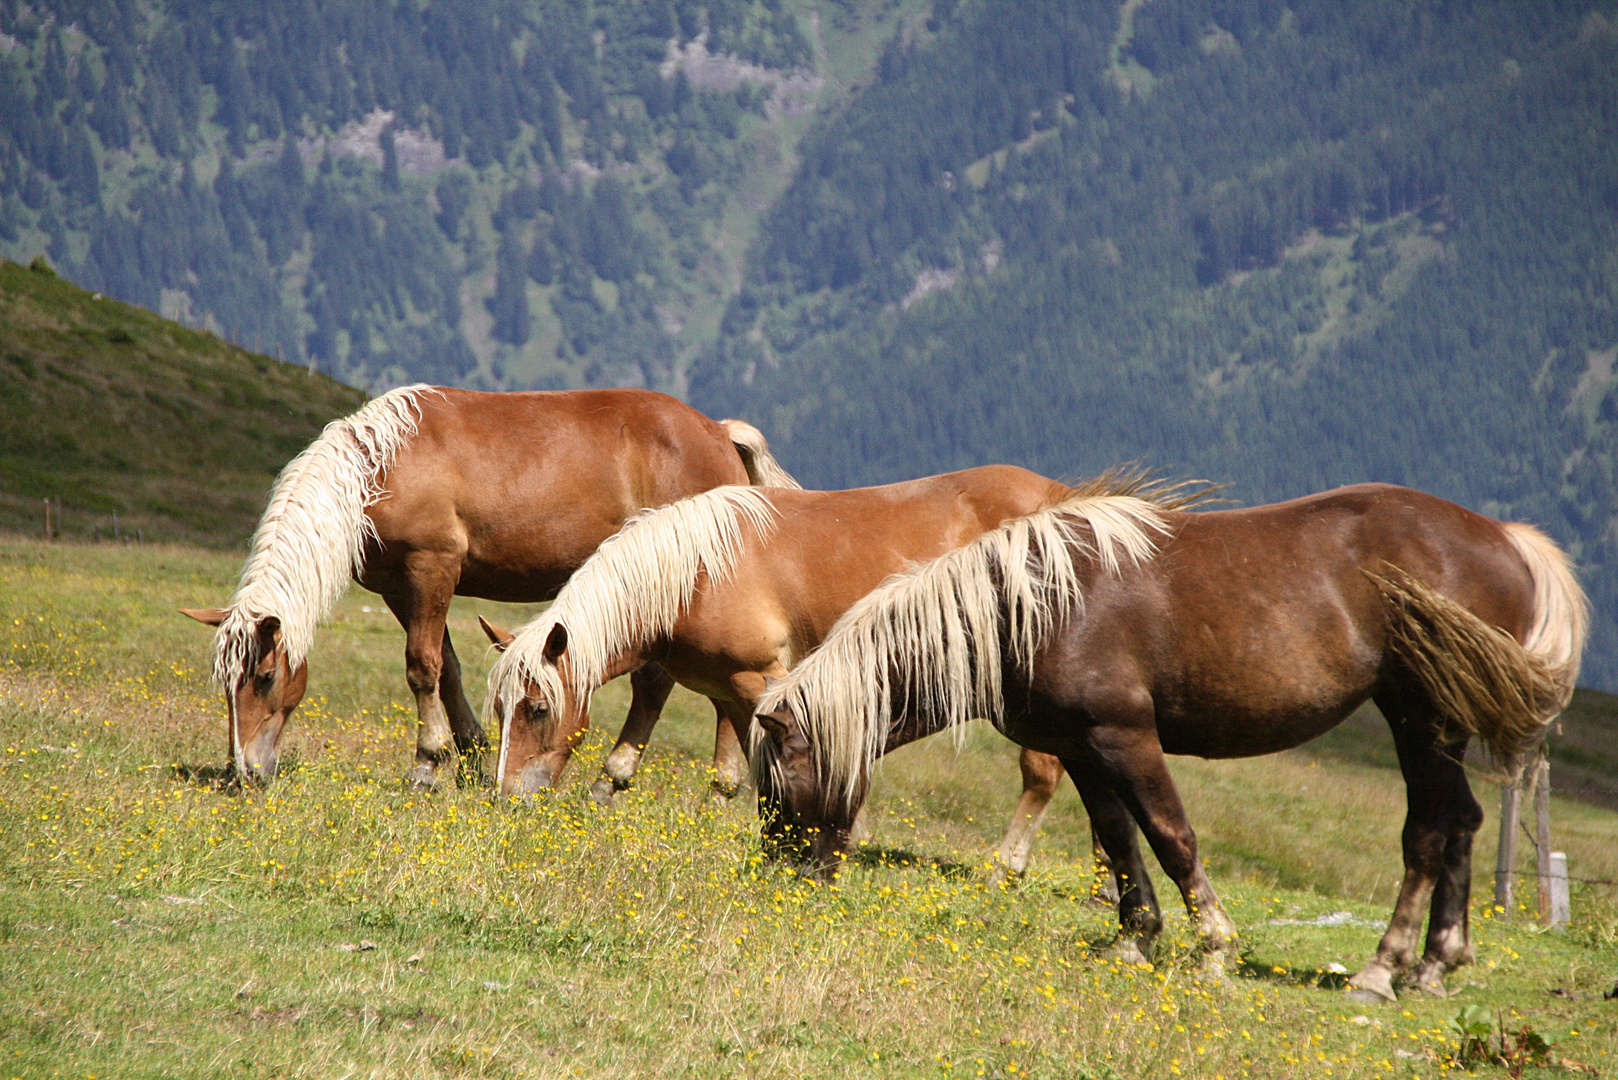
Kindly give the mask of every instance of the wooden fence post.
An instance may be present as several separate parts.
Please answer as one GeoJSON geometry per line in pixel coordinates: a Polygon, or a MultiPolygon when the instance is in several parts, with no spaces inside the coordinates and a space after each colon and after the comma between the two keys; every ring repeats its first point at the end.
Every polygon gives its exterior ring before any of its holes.
{"type": "Polygon", "coordinates": [[[1518,823],[1520,816],[1521,782],[1522,770],[1518,768],[1513,779],[1501,787],[1501,802],[1494,903],[1508,915],[1512,912],[1514,901],[1514,881],[1513,876],[1516,860],[1518,823]]]}
{"type": "Polygon", "coordinates": [[[1550,875],[1549,880],[1549,910],[1547,923],[1551,929],[1559,929],[1565,927],[1570,921],[1570,902],[1566,854],[1562,852],[1551,852],[1549,858],[1550,875]]]}
{"type": "Polygon", "coordinates": [[[1535,808],[1536,824],[1535,841],[1536,845],[1539,909],[1542,919],[1550,919],[1552,906],[1551,895],[1551,862],[1549,808],[1550,785],[1548,756],[1542,747],[1535,774],[1535,808]]]}

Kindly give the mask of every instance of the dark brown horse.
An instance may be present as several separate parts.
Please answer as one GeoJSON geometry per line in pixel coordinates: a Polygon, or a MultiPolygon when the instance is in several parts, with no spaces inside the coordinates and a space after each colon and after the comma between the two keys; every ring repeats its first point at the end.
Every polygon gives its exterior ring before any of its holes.
{"type": "MultiPolygon", "coordinates": [[[[754,482],[795,485],[772,460],[758,431],[739,421],[715,422],[665,394],[638,390],[514,393],[482,393],[418,385],[389,392],[332,425],[284,469],[272,490],[236,594],[227,608],[182,611],[216,628],[213,674],[226,692],[230,759],[238,778],[263,782],[274,776],[276,742],[307,685],[306,661],[317,625],[352,580],[381,595],[406,632],[406,672],[419,717],[416,763],[408,779],[430,788],[455,753],[482,750],[486,737],[463,692],[459,665],[444,624],[452,596],[459,594],[512,602],[549,600],[601,542],[634,513],[718,486],[754,482]]],[[[673,685],[666,675],[650,667],[635,674],[631,714],[658,713],[673,685]]],[[[719,754],[738,754],[729,725],[721,725],[719,754]]]]}
{"type": "Polygon", "coordinates": [[[1528,525],[1498,523],[1435,497],[1387,485],[1362,485],[1271,506],[1199,513],[1166,512],[1138,501],[1032,514],[885,586],[853,608],[819,648],[761,700],[754,771],[821,868],[834,867],[875,759],[887,750],[978,715],[1024,745],[1059,757],[1073,778],[1121,881],[1121,946],[1144,956],[1162,923],[1134,832],[1137,824],[1180,891],[1212,962],[1218,963],[1236,936],[1197,858],[1197,846],[1164,761],[1165,752],[1221,759],[1293,748],[1326,731],[1370,697],[1390,722],[1408,792],[1403,882],[1391,922],[1373,959],[1349,981],[1356,995],[1393,1000],[1395,977],[1410,971],[1418,988],[1442,995],[1444,974],[1471,958],[1467,907],[1472,839],[1483,818],[1460,763],[1469,738],[1476,734],[1497,760],[1510,761],[1536,741],[1572,693],[1587,624],[1586,602],[1557,546],[1528,525]],[[1424,915],[1431,917],[1420,961],[1415,947],[1424,915]]]}

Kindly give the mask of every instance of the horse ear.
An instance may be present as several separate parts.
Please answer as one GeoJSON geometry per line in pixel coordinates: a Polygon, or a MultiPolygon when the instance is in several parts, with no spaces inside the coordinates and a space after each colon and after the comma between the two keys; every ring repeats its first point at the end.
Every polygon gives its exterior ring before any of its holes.
{"type": "Polygon", "coordinates": [[[543,652],[544,659],[554,662],[566,651],[568,634],[564,624],[556,623],[553,627],[546,641],[543,652]]]}
{"type": "Polygon", "coordinates": [[[480,626],[496,650],[503,652],[507,649],[514,639],[514,635],[492,623],[480,614],[478,620],[480,626]]]}
{"type": "Polygon", "coordinates": [[[780,711],[766,713],[760,712],[754,717],[768,735],[778,741],[785,741],[791,730],[786,714],[780,711]]]}
{"type": "Polygon", "coordinates": [[[228,614],[228,610],[215,608],[198,609],[180,608],[181,613],[205,625],[216,627],[220,625],[228,614]]]}

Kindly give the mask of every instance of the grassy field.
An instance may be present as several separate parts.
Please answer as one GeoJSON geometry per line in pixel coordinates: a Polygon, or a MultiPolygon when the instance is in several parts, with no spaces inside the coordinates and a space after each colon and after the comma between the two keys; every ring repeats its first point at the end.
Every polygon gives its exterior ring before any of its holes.
{"type": "MultiPolygon", "coordinates": [[[[1475,1031],[1551,1037],[1521,1076],[1618,1075],[1618,1001],[1602,1000],[1618,978],[1618,890],[1575,884],[1573,927],[1547,933],[1524,913],[1488,909],[1496,788],[1477,782],[1491,817],[1479,841],[1474,922],[1478,964],[1451,977],[1457,996],[1371,1008],[1345,1000],[1329,965],[1357,966],[1376,945],[1397,880],[1402,793],[1384,733],[1356,721],[1314,750],[1243,763],[1174,762],[1191,815],[1247,950],[1241,974],[1224,983],[1199,978],[1183,914],[1173,910],[1155,968],[1126,968],[1106,958],[1113,917],[1089,901],[1088,826],[1065,784],[1023,883],[991,886],[983,868],[1017,793],[1014,751],[990,731],[973,732],[962,750],[937,740],[893,755],[873,792],[874,839],[836,888],[807,884],[761,859],[749,800],[715,806],[706,795],[711,711],[679,690],[635,788],[603,811],[583,791],[608,742],[594,732],[561,793],[525,807],[474,786],[424,798],[401,789],[414,737],[398,629],[376,598],[354,590],[316,644],[309,696],[286,737],[293,765],[270,792],[229,796],[205,782],[224,757],[223,705],[205,683],[209,634],[173,608],[223,602],[240,566],[235,558],[178,547],[50,543],[0,536],[0,1077],[428,1076],[1427,1077],[1465,1068],[1501,1077],[1518,1071],[1465,1052],[1452,1021],[1464,1014],[1475,1031]]],[[[1556,800],[1553,832],[1578,878],[1618,880],[1618,813],[1588,803],[1556,800]]],[[[450,625],[477,686],[487,667],[473,620],[497,605],[457,602],[450,625]]],[[[616,684],[598,697],[597,719],[614,732],[627,694],[616,684]]]]}

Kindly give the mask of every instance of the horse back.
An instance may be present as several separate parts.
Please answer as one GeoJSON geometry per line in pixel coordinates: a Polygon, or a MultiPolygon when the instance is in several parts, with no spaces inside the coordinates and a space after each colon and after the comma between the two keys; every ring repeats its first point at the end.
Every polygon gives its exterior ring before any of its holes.
{"type": "Polygon", "coordinates": [[[553,392],[489,393],[446,388],[422,397],[418,428],[381,481],[387,496],[368,510],[378,537],[367,560],[367,585],[387,592],[415,552],[462,556],[457,592],[508,600],[548,599],[601,542],[634,513],[725,484],[747,484],[746,470],[721,425],[664,393],[630,389],[553,392]]]}
{"type": "Polygon", "coordinates": [[[1168,514],[1171,532],[1155,558],[1115,579],[1093,578],[1082,618],[1074,621],[1059,651],[1100,694],[1129,694],[1152,703],[1164,750],[1210,757],[1243,756],[1296,746],[1334,726],[1391,676],[1385,601],[1372,576],[1394,566],[1521,641],[1533,620],[1533,581],[1500,523],[1439,498],[1394,485],[1358,485],[1277,504],[1245,509],[1168,514]]]}
{"type": "Polygon", "coordinates": [[[675,633],[696,651],[737,651],[741,636],[751,635],[760,654],[777,655],[785,644],[784,665],[789,666],[819,644],[839,617],[886,578],[959,548],[1010,519],[1037,511],[1062,498],[1065,486],[1018,466],[993,465],[887,485],[838,491],[769,490],[768,497],[780,517],[767,538],[751,533],[741,561],[723,588],[705,587],[675,633]]]}

